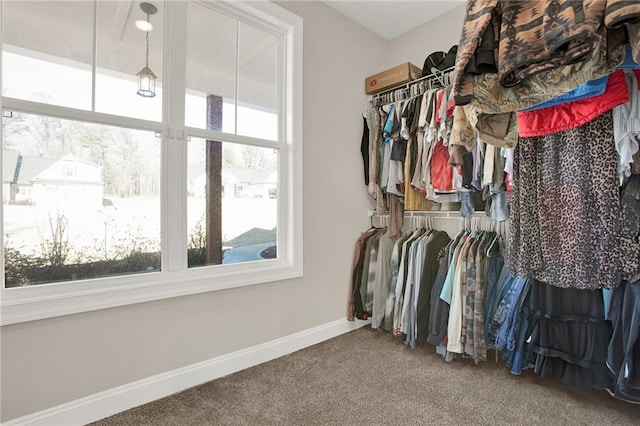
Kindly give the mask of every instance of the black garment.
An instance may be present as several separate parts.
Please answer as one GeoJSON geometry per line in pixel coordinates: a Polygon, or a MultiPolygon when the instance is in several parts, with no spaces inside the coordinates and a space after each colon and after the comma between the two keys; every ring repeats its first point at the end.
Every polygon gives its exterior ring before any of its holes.
{"type": "Polygon", "coordinates": [[[505,177],[505,173],[504,171],[506,162],[506,158],[502,156],[500,149],[494,149],[494,167],[492,183],[491,187],[491,191],[495,193],[498,192],[502,192],[506,190],[505,177]]]}
{"type": "Polygon", "coordinates": [[[401,137],[399,131],[394,133],[393,139],[393,143],[390,156],[391,160],[404,162],[406,158],[407,140],[401,137]]]}
{"type": "MultiPolygon", "coordinates": [[[[440,299],[440,295],[446,278],[449,267],[450,257],[449,253],[444,255],[440,262],[438,272],[431,291],[430,300],[430,306],[428,330],[426,341],[431,344],[437,346],[441,344],[443,339],[446,334],[450,307],[447,303],[440,299]]],[[[450,243],[447,249],[450,252],[454,250],[457,243],[457,239],[450,243]]],[[[421,338],[420,329],[418,332],[418,338],[421,338]]]]}
{"type": "Polygon", "coordinates": [[[607,345],[610,335],[610,323],[605,321],[602,291],[596,290],[584,290],[572,288],[559,288],[535,280],[532,287],[532,317],[530,338],[528,348],[529,360],[535,367],[534,371],[542,377],[560,378],[566,384],[584,390],[593,388],[604,389],[609,383],[606,365],[607,345]]]}
{"type": "Polygon", "coordinates": [[[377,112],[380,114],[380,131],[378,132],[379,136],[377,142],[377,154],[378,162],[377,160],[376,178],[376,182],[380,184],[382,175],[384,152],[385,154],[385,143],[383,129],[384,124],[388,118],[388,114],[380,107],[377,112]]]}
{"type": "Polygon", "coordinates": [[[393,144],[390,157],[391,160],[400,161],[405,163],[409,136],[408,134],[403,135],[401,131],[403,127],[400,119],[404,118],[408,131],[413,119],[415,108],[416,97],[404,105],[400,115],[401,118],[396,120],[397,126],[394,124],[394,130],[392,135],[393,139],[393,144]],[[408,137],[406,140],[404,136],[408,137]]]}
{"type": "Polygon", "coordinates": [[[462,162],[462,186],[467,189],[473,189],[472,185],[473,175],[473,154],[470,152],[468,152],[463,155],[462,162]]]}
{"type": "Polygon", "coordinates": [[[419,117],[421,109],[421,102],[422,96],[418,96],[412,100],[413,105],[412,114],[412,118],[410,122],[409,129],[410,134],[415,134],[418,129],[419,123],[419,117]]]}
{"type": "Polygon", "coordinates": [[[363,129],[363,133],[361,143],[361,152],[363,160],[364,172],[364,179],[365,185],[369,186],[369,130],[366,118],[363,117],[364,126],[363,129]]]}
{"type": "Polygon", "coordinates": [[[349,307],[354,311],[349,313],[359,319],[367,319],[368,317],[364,310],[364,302],[361,296],[361,283],[363,275],[364,263],[364,259],[367,251],[369,250],[368,243],[371,238],[380,232],[382,232],[382,229],[376,228],[362,233],[356,243],[356,251],[359,247],[358,258],[352,272],[352,294],[353,306],[349,307]]]}
{"type": "Polygon", "coordinates": [[[485,322],[484,329],[484,333],[485,343],[487,348],[495,348],[495,339],[498,331],[492,328],[492,320],[498,307],[500,301],[504,295],[497,289],[504,265],[504,259],[501,253],[500,243],[497,239],[493,244],[486,248],[488,259],[488,266],[486,278],[487,284],[485,296],[484,313],[485,322]]]}
{"type": "Polygon", "coordinates": [[[438,71],[443,71],[448,69],[454,67],[458,49],[458,45],[453,45],[446,54],[441,51],[437,51],[430,54],[424,61],[422,72],[422,78],[434,74],[434,69],[438,71]]]}
{"type": "Polygon", "coordinates": [[[422,72],[422,77],[428,76],[432,74],[432,68],[436,68],[442,62],[445,57],[445,53],[441,51],[437,51],[428,55],[424,62],[422,72]]]}
{"type": "Polygon", "coordinates": [[[500,17],[494,14],[493,14],[490,22],[482,36],[480,44],[469,61],[465,69],[465,73],[476,75],[487,73],[497,73],[498,71],[496,63],[495,54],[497,47],[497,43],[496,39],[497,33],[495,25],[500,22],[500,17]]]}
{"type": "Polygon", "coordinates": [[[640,281],[632,284],[626,283],[614,290],[607,319],[611,321],[613,328],[612,336],[608,346],[607,359],[607,365],[611,381],[608,387],[616,397],[633,402],[640,402],[640,281]]]}
{"type": "Polygon", "coordinates": [[[426,340],[429,334],[429,323],[431,308],[431,292],[439,272],[439,262],[445,255],[445,249],[451,240],[446,232],[435,231],[435,234],[426,246],[423,259],[422,273],[420,279],[419,286],[420,286],[417,304],[417,340],[426,340]]]}
{"type": "Polygon", "coordinates": [[[453,45],[449,50],[441,62],[437,66],[437,70],[443,71],[454,67],[458,49],[458,45],[453,45]]]}
{"type": "MultiPolygon", "coordinates": [[[[410,146],[411,148],[411,157],[410,155],[411,160],[410,165],[410,177],[414,176],[418,158],[418,142],[417,140],[416,133],[412,133],[411,136],[413,143],[412,142],[410,146]]],[[[411,181],[407,182],[405,183],[411,185],[411,181]]]]}

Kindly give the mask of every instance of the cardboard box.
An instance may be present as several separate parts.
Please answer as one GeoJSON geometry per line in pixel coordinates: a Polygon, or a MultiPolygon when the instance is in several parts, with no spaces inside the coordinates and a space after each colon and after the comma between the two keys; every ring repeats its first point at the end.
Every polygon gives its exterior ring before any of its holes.
{"type": "Polygon", "coordinates": [[[365,83],[365,90],[367,94],[374,94],[385,90],[397,85],[406,83],[421,77],[422,71],[420,68],[408,62],[402,64],[387,70],[366,78],[365,83]]]}

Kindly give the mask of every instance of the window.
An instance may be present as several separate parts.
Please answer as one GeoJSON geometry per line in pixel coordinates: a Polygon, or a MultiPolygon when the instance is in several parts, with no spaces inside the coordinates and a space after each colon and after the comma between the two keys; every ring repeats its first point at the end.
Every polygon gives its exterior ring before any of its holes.
{"type": "Polygon", "coordinates": [[[135,20],[148,18],[138,4],[98,0],[94,2],[1,2],[0,7],[2,54],[0,62],[3,188],[2,233],[4,238],[2,324],[301,276],[301,86],[301,19],[268,2],[154,1],[156,12],[148,16],[153,28],[148,34],[134,27],[135,20]],[[146,63],[157,77],[154,97],[138,96],[138,72],[146,63]]]}

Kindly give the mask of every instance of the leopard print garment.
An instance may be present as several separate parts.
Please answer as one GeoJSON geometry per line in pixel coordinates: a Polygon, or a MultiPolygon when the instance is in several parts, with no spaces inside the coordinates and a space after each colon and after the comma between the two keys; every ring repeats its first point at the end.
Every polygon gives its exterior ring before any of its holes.
{"type": "Polygon", "coordinates": [[[621,209],[617,176],[617,156],[614,144],[612,114],[608,112],[580,127],[543,137],[520,138],[514,154],[514,187],[512,203],[509,263],[512,273],[519,277],[529,276],[557,287],[585,289],[616,288],[622,279],[619,245],[621,209]]]}

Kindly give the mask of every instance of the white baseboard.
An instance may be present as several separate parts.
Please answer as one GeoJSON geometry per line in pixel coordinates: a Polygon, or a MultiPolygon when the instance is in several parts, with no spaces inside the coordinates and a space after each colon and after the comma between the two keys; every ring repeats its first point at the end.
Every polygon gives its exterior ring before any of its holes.
{"type": "Polygon", "coordinates": [[[345,319],[341,319],[274,340],[198,363],[107,390],[54,407],[5,422],[4,426],[23,425],[83,425],[161,398],[189,388],[280,357],[367,325],[369,321],[350,322],[345,319]]]}

